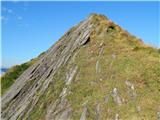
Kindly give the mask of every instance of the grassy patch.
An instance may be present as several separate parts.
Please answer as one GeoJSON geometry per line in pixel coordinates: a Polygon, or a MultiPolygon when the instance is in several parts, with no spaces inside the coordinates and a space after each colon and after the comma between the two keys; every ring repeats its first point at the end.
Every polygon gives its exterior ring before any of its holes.
{"type": "Polygon", "coordinates": [[[79,119],[83,111],[84,103],[88,109],[88,114],[87,119],[95,119],[95,112],[96,104],[98,101],[101,105],[102,115],[102,119],[114,119],[116,114],[118,113],[121,119],[156,119],[156,111],[158,103],[160,99],[159,85],[160,73],[160,63],[159,61],[160,55],[157,49],[145,47],[137,38],[128,36],[126,32],[122,38],[120,34],[113,29],[109,30],[109,34],[101,36],[104,33],[100,33],[105,27],[103,28],[98,28],[101,30],[99,31],[97,27],[98,34],[94,33],[91,37],[91,42],[85,47],[81,48],[79,54],[75,60],[75,62],[79,68],[79,72],[73,84],[71,84],[71,93],[68,97],[73,109],[73,114],[72,119],[79,119]],[[119,92],[119,95],[123,101],[123,105],[119,106],[115,103],[111,95],[111,91],[115,88],[117,88],[119,92]],[[126,79],[127,80],[134,84],[135,88],[134,92],[136,92],[137,96],[135,100],[129,95],[127,87],[125,83],[126,79]],[[98,54],[101,48],[100,43],[103,42],[104,44],[103,53],[100,57],[98,54]],[[96,63],[99,59],[100,73],[96,73],[96,63]],[[109,95],[108,103],[105,103],[104,98],[109,95]],[[140,49],[136,50],[132,49],[136,46],[140,46],[140,49]],[[140,106],[141,110],[140,112],[137,112],[137,107],[140,106]],[[115,56],[113,59],[113,53],[115,56]]]}
{"type": "Polygon", "coordinates": [[[18,77],[31,65],[29,64],[25,63],[21,65],[17,65],[8,70],[5,74],[5,76],[4,74],[1,78],[1,93],[2,95],[6,92],[4,91],[7,91],[9,87],[13,84],[18,77]]]}
{"type": "Polygon", "coordinates": [[[33,59],[32,58],[29,62],[23,63],[24,64],[14,66],[9,69],[1,78],[1,95],[3,95],[15,81],[24,71],[37,61],[37,59],[43,55],[44,55],[45,52],[41,53],[37,58],[33,59]]]}

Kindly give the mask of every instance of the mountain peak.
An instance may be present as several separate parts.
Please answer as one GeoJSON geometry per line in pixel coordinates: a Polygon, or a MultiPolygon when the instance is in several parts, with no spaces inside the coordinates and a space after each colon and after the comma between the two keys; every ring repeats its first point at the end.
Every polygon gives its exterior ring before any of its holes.
{"type": "Polygon", "coordinates": [[[106,19],[107,20],[108,19],[105,15],[101,14],[91,13],[89,16],[89,18],[93,18],[106,19]]]}
{"type": "MultiPolygon", "coordinates": [[[[9,72],[6,77],[2,78],[6,81],[8,78],[14,81],[13,85],[9,87],[2,97],[2,118],[14,120],[19,119],[26,119],[33,120],[37,119],[50,120],[79,120],[94,119],[98,120],[102,119],[106,120],[107,119],[147,119],[151,120],[157,118],[156,113],[160,113],[159,107],[158,107],[160,99],[159,88],[158,84],[160,79],[159,72],[160,69],[159,54],[155,48],[148,48],[138,39],[114,23],[103,15],[95,14],[91,14],[88,18],[69,30],[65,35],[61,37],[59,41],[50,48],[44,53],[27,65],[27,69],[15,79],[15,73],[20,73],[16,71],[9,76],[9,72]]],[[[23,68],[24,65],[19,68],[23,68]]]]}
{"type": "Polygon", "coordinates": [[[92,13],[92,15],[91,13],[87,19],[88,20],[91,22],[92,25],[93,23],[94,27],[101,26],[113,28],[113,27],[118,30],[123,30],[124,31],[120,26],[116,25],[113,21],[109,19],[104,15],[100,14],[92,13]]]}

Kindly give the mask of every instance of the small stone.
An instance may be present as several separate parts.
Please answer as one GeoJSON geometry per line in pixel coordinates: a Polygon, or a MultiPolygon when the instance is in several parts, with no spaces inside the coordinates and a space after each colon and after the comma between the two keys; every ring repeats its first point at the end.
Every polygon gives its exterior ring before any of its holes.
{"type": "Polygon", "coordinates": [[[125,99],[123,97],[122,100],[123,104],[125,101],[125,99]]]}
{"type": "Polygon", "coordinates": [[[134,85],[130,82],[127,80],[126,79],[125,83],[129,89],[128,91],[127,91],[130,96],[134,99],[138,96],[137,95],[135,91],[134,85]]]}
{"type": "Polygon", "coordinates": [[[93,50],[90,52],[93,53],[93,50]]]}
{"type": "Polygon", "coordinates": [[[115,120],[119,120],[119,114],[116,114],[115,116],[115,120]]]}
{"type": "Polygon", "coordinates": [[[112,55],[113,60],[114,59],[116,58],[116,54],[114,52],[112,55]]]}
{"type": "Polygon", "coordinates": [[[141,110],[140,106],[137,106],[136,110],[137,108],[137,112],[140,112],[141,110]]]}
{"type": "Polygon", "coordinates": [[[100,70],[99,59],[96,63],[96,73],[100,73],[100,70]]]}
{"type": "Polygon", "coordinates": [[[134,90],[134,85],[132,83],[131,89],[134,90]]]}
{"type": "Polygon", "coordinates": [[[122,102],[120,96],[119,97],[117,88],[114,88],[112,92],[112,96],[114,100],[115,103],[119,105],[122,105],[122,102]]]}
{"type": "Polygon", "coordinates": [[[104,44],[102,41],[100,44],[100,46],[101,48],[104,44]]]}
{"type": "Polygon", "coordinates": [[[131,88],[133,91],[134,89],[134,85],[130,82],[127,80],[125,82],[127,86],[131,88]]]}

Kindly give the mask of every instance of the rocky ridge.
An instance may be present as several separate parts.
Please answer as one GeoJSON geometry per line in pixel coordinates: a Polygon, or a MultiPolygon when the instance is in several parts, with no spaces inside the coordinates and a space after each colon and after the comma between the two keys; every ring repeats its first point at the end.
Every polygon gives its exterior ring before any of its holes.
{"type": "Polygon", "coordinates": [[[29,119],[38,120],[42,119],[51,120],[89,120],[93,119],[100,120],[112,119],[116,120],[123,119],[159,119],[159,102],[158,104],[160,93],[158,89],[160,76],[159,77],[160,64],[159,59],[160,55],[157,49],[144,45],[142,41],[131,35],[120,27],[104,16],[103,15],[92,14],[88,18],[69,30],[59,41],[50,48],[31,66],[19,76],[19,77],[6,93],[2,97],[2,119],[6,120],[29,119]],[[142,102],[147,99],[146,103],[142,102]],[[146,71],[142,71],[145,67],[146,71]]]}

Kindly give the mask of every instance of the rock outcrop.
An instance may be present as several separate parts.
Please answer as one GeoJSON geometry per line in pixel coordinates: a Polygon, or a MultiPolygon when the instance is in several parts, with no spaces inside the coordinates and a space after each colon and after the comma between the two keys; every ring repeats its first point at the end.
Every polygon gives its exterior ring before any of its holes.
{"type": "Polygon", "coordinates": [[[154,119],[159,118],[159,112],[156,107],[159,105],[160,97],[159,99],[160,94],[158,89],[160,76],[159,75],[159,68],[160,64],[159,59],[160,55],[155,48],[149,47],[145,45],[138,39],[127,32],[107,18],[103,15],[92,14],[88,18],[72,28],[67,32],[50,48],[41,56],[39,57],[37,61],[21,74],[15,82],[2,97],[2,111],[1,116],[3,120],[79,120],[86,120],[91,119],[100,120],[139,119],[154,119]],[[141,106],[141,110],[137,111],[137,106],[141,106]]]}
{"type": "MultiPolygon", "coordinates": [[[[2,118],[8,119],[12,119],[12,120],[16,119],[21,116],[22,116],[27,112],[24,110],[31,111],[38,101],[40,96],[43,94],[51,82],[54,75],[59,69],[61,66],[65,65],[70,58],[76,50],[87,42],[92,31],[93,24],[91,24],[92,15],[89,18],[81,23],[75,27],[74,27],[62,37],[60,41],[59,41],[48,50],[43,57],[42,57],[32,66],[23,73],[16,81],[6,93],[2,98],[2,108],[3,112],[2,114],[2,118]],[[36,93],[38,89],[39,91],[39,96],[36,96],[36,93]]],[[[76,71],[72,71],[74,72],[70,74],[66,77],[69,77],[67,81],[66,80],[66,84],[70,83],[72,78],[76,71]]]]}

